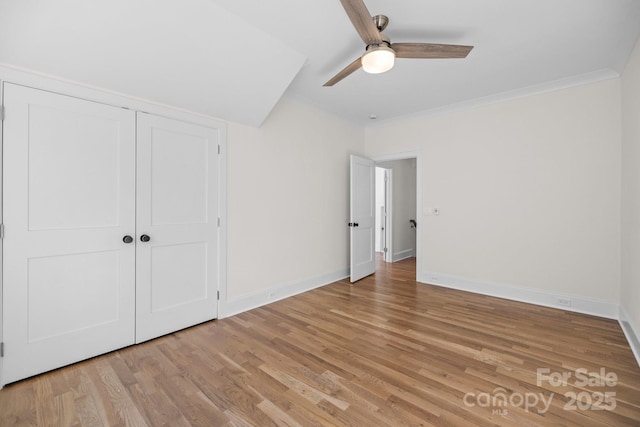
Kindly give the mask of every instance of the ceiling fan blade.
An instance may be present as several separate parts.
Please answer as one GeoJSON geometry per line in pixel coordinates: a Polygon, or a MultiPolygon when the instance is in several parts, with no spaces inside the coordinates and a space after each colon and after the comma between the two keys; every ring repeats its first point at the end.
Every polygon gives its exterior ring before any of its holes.
{"type": "Polygon", "coordinates": [[[458,58],[465,58],[473,48],[473,46],[454,45],[442,44],[418,43],[392,43],[391,47],[396,53],[396,58],[428,58],[435,59],[458,58]]]}
{"type": "Polygon", "coordinates": [[[362,0],[340,0],[349,18],[360,36],[366,45],[382,43],[382,39],[378,30],[374,23],[371,15],[362,0]]]}
{"type": "Polygon", "coordinates": [[[331,79],[322,86],[327,87],[332,86],[348,76],[360,68],[361,68],[361,58],[359,57],[354,61],[342,70],[331,79]]]}

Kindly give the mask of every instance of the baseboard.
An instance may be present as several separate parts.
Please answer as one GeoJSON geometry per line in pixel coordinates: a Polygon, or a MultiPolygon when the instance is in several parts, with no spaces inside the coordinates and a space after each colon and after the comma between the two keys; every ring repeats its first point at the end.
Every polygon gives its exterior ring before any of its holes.
{"type": "Polygon", "coordinates": [[[619,312],[619,322],[622,329],[634,355],[639,366],[640,366],[640,335],[637,330],[634,330],[629,317],[623,305],[620,305],[619,312]]]}
{"type": "Polygon", "coordinates": [[[345,268],[337,271],[298,281],[283,284],[279,286],[274,286],[259,292],[249,294],[220,303],[219,318],[223,318],[228,317],[283,299],[338,281],[343,279],[349,276],[349,268],[345,268]]]}
{"type": "Polygon", "coordinates": [[[455,289],[522,302],[602,317],[617,320],[619,315],[619,307],[617,303],[581,297],[576,295],[556,293],[537,289],[520,287],[509,285],[486,282],[431,272],[423,272],[417,282],[455,289]],[[564,300],[571,305],[560,304],[558,300],[564,300]]]}
{"type": "Polygon", "coordinates": [[[412,249],[409,249],[395,253],[393,254],[392,258],[392,262],[396,262],[407,258],[414,257],[415,255],[413,247],[412,249]]]}

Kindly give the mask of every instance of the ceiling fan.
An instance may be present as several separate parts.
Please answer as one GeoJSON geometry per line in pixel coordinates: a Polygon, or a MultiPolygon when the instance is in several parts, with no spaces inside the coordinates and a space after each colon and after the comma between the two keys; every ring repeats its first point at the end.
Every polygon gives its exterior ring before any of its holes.
{"type": "Polygon", "coordinates": [[[391,43],[390,39],[382,32],[387,27],[389,20],[386,16],[382,15],[371,16],[362,0],[340,0],[349,18],[360,36],[365,43],[366,47],[364,54],[358,58],[329,80],[322,86],[332,86],[362,67],[366,72],[375,74],[385,72],[392,68],[395,58],[433,59],[456,58],[465,58],[474,46],[422,43],[391,43]]]}

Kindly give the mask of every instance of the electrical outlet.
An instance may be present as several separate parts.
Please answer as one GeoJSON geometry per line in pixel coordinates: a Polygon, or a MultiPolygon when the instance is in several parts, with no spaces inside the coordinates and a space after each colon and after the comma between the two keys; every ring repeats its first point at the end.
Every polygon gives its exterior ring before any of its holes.
{"type": "Polygon", "coordinates": [[[558,304],[562,306],[569,307],[573,306],[572,305],[572,301],[569,299],[563,298],[559,298],[557,301],[558,304]]]}
{"type": "Polygon", "coordinates": [[[426,216],[436,216],[440,214],[440,212],[439,208],[431,207],[427,207],[423,209],[423,214],[426,216]]]}

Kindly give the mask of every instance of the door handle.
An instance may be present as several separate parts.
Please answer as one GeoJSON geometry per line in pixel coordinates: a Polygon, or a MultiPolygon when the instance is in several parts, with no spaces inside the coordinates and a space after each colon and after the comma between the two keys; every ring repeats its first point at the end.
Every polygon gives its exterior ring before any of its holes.
{"type": "Polygon", "coordinates": [[[349,227],[358,227],[359,225],[358,223],[352,222],[354,223],[350,222],[348,224],[349,227]]]}
{"type": "Polygon", "coordinates": [[[150,240],[150,236],[149,236],[145,234],[144,234],[140,236],[140,241],[143,242],[149,242],[150,240]]]}
{"type": "Polygon", "coordinates": [[[128,244],[133,242],[133,237],[129,235],[125,235],[122,240],[123,240],[124,243],[128,244]]]}

